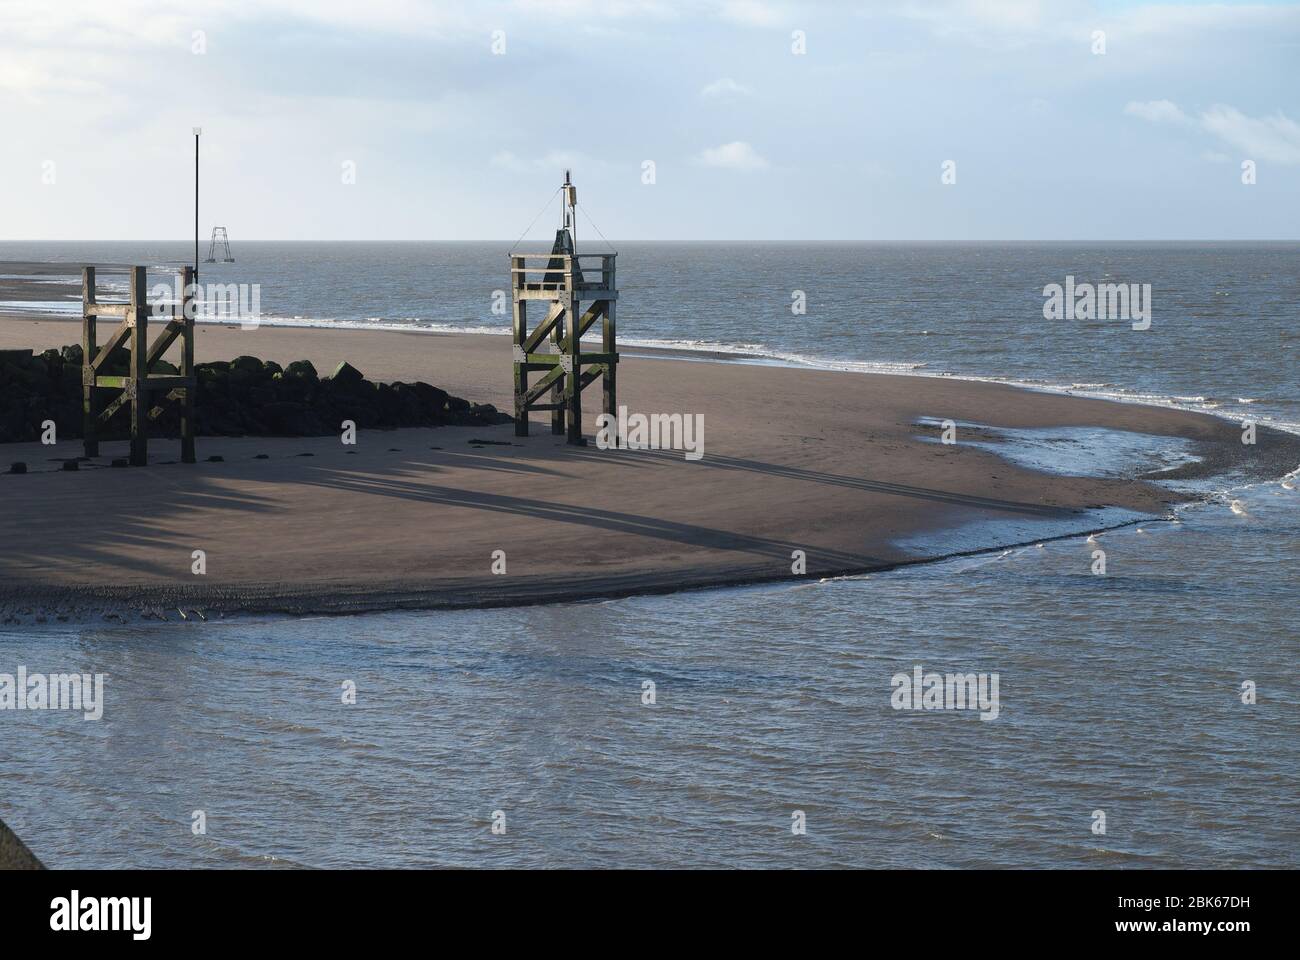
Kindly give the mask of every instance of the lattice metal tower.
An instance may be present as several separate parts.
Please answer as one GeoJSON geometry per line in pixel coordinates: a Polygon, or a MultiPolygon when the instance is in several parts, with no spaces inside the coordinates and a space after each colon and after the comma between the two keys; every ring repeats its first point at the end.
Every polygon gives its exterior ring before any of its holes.
{"type": "Polygon", "coordinates": [[[217,254],[220,250],[222,254],[221,262],[230,263],[234,262],[230,249],[226,227],[214,227],[212,234],[208,256],[204,263],[218,263],[217,254]]]}

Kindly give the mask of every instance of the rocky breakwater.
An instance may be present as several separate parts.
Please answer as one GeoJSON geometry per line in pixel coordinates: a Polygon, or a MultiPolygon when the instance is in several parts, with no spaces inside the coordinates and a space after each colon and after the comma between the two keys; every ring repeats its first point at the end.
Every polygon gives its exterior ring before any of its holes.
{"type": "MultiPolygon", "coordinates": [[[[302,359],[283,367],[273,361],[243,355],[232,360],[197,364],[196,429],[199,436],[322,436],[339,432],[345,419],[361,429],[387,429],[449,425],[488,426],[513,420],[489,404],[474,404],[427,383],[380,383],[367,380],[353,365],[341,362],[329,376],[322,377],[311,363],[302,359]]],[[[82,437],[82,347],[75,344],[37,354],[31,351],[0,351],[0,442],[31,442],[41,439],[46,421],[54,421],[60,439],[82,437]]],[[[154,400],[163,410],[151,423],[150,432],[160,437],[179,434],[179,407],[158,393],[154,400]]],[[[128,435],[128,412],[125,405],[99,430],[102,439],[119,439],[128,435]]],[[[119,349],[102,369],[103,374],[125,375],[129,354],[119,349]]],[[[174,366],[160,360],[152,373],[177,373],[174,366]]]]}

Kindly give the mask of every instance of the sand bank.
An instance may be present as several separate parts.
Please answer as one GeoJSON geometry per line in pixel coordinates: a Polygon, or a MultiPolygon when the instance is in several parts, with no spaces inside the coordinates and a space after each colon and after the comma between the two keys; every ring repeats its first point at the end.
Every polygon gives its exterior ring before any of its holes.
{"type": "MultiPolygon", "coordinates": [[[[937,430],[916,425],[925,417],[1014,428],[1092,426],[1187,438],[1205,461],[1191,473],[1238,467],[1261,477],[1280,476],[1300,462],[1298,438],[1261,429],[1258,445],[1244,448],[1234,423],[1190,412],[1032,392],[989,383],[626,356],[620,368],[620,399],[632,412],[704,414],[704,458],[694,463],[671,451],[609,451],[565,446],[538,417],[529,438],[515,439],[512,426],[362,432],[354,448],[337,439],[199,438],[199,460],[218,455],[224,462],[179,465],[175,441],[153,440],[150,468],[108,469],[125,444],[105,444],[102,459],[63,473],[57,460],[81,454],[78,441],[0,447],[0,471],[19,459],[30,464],[27,476],[0,475],[0,602],[9,616],[41,609],[67,615],[115,607],[133,615],[150,606],[177,620],[176,609],[318,612],[527,603],[791,578],[793,550],[805,551],[809,578],[866,571],[978,548],[1097,528],[1108,517],[1163,514],[1177,496],[1143,479],[1058,476],[1019,467],[984,448],[936,443],[937,430]],[[206,574],[192,573],[195,550],[204,551],[206,574]],[[505,551],[506,573],[491,572],[497,550],[505,551]]],[[[282,362],[307,358],[325,372],[345,358],[374,380],[426,380],[467,399],[511,410],[510,345],[507,337],[265,327],[256,330],[200,325],[196,345],[200,362],[249,354],[282,362]]],[[[78,340],[79,323],[0,319],[0,349],[56,346],[78,340]]],[[[592,389],[585,424],[591,436],[600,396],[592,389]]]]}

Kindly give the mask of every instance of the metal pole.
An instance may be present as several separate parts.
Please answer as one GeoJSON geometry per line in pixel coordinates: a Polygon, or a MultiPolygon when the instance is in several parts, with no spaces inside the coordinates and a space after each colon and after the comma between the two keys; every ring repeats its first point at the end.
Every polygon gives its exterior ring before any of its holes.
{"type": "Polygon", "coordinates": [[[196,126],[193,130],[195,141],[195,186],[194,209],[194,283],[197,284],[199,272],[199,142],[202,129],[196,126]]]}

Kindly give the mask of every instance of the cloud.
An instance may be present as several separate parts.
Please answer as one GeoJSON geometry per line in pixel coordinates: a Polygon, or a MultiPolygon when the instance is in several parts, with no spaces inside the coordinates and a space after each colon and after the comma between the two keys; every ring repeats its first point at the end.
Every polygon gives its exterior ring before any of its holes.
{"type": "Polygon", "coordinates": [[[704,149],[696,161],[705,166],[718,168],[740,170],[752,170],[766,168],[769,164],[749,143],[742,141],[735,141],[716,147],[704,149]]]}
{"type": "Polygon", "coordinates": [[[1044,0],[893,0],[880,5],[863,6],[863,15],[875,18],[897,16],[924,25],[937,36],[959,40],[981,48],[998,49],[1019,48],[1029,43],[1052,39],[1063,40],[1079,33],[1078,18],[1087,11],[1080,0],[1055,0],[1049,8],[1044,0]]]}
{"type": "Polygon", "coordinates": [[[768,27],[779,26],[786,22],[788,15],[782,6],[762,0],[723,0],[718,13],[723,19],[751,26],[768,27]]]}
{"type": "Polygon", "coordinates": [[[1131,101],[1125,106],[1124,113],[1153,123],[1168,123],[1187,124],[1192,122],[1177,105],[1168,100],[1141,101],[1131,101]]]}
{"type": "Polygon", "coordinates": [[[1230,106],[1214,105],[1194,118],[1168,100],[1127,103],[1123,113],[1157,124],[1173,124],[1211,135],[1249,158],[1287,165],[1300,164],[1300,125],[1279,112],[1271,116],[1253,118],[1230,106]]]}
{"type": "Polygon", "coordinates": [[[1300,164],[1300,126],[1279,112],[1272,116],[1252,118],[1231,107],[1216,104],[1201,115],[1201,126],[1208,132],[1242,152],[1246,157],[1286,165],[1300,164]]]}
{"type": "Polygon", "coordinates": [[[729,77],[723,77],[703,87],[699,94],[704,98],[721,100],[732,99],[738,96],[748,96],[753,92],[750,88],[737,82],[729,77]]]}

